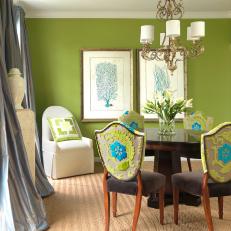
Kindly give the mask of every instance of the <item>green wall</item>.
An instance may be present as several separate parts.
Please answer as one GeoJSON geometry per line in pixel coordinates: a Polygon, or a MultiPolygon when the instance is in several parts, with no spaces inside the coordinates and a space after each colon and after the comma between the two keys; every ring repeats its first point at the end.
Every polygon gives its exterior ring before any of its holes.
{"type": "MultiPolygon", "coordinates": [[[[164,31],[165,26],[164,23],[154,20],[138,19],[27,19],[29,41],[32,63],[32,70],[35,89],[37,109],[37,119],[40,127],[42,113],[49,105],[60,105],[64,106],[72,111],[79,121],[80,120],[81,110],[81,79],[80,48],[134,48],[134,67],[136,64],[136,56],[135,49],[140,48],[139,39],[140,26],[144,24],[155,24],[156,40],[154,46],[159,45],[159,33],[164,31]]],[[[225,121],[231,121],[231,19],[211,19],[206,21],[205,54],[195,59],[188,60],[188,95],[194,99],[194,109],[203,111],[207,114],[214,117],[216,124],[225,121]]],[[[84,136],[93,137],[95,129],[101,129],[105,124],[103,123],[79,123],[84,136]]],[[[186,35],[186,28],[192,20],[182,20],[182,37],[185,39],[186,35]]],[[[146,126],[154,126],[154,123],[147,123],[146,126]]],[[[134,99],[136,98],[136,90],[135,92],[134,99]]]]}

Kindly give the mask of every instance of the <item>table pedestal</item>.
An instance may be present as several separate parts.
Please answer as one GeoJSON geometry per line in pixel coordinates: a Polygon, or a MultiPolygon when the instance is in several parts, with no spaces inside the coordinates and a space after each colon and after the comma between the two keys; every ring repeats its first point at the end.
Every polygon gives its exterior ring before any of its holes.
{"type": "MultiPolygon", "coordinates": [[[[180,173],[181,171],[181,159],[179,154],[175,152],[165,151],[156,151],[155,153],[154,170],[156,172],[163,173],[166,177],[165,198],[165,205],[168,205],[173,204],[172,186],[171,179],[171,175],[176,173],[180,173]]],[[[179,203],[194,206],[199,206],[201,202],[200,197],[191,195],[186,193],[180,193],[179,203]]],[[[159,206],[158,195],[153,195],[149,197],[148,202],[148,206],[154,208],[159,208],[159,206]]]]}

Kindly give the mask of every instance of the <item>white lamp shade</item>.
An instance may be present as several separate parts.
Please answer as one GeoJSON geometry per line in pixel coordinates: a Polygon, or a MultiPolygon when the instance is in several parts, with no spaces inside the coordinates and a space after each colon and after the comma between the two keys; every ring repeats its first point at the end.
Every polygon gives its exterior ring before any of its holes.
{"type": "Polygon", "coordinates": [[[191,41],[195,40],[199,40],[201,38],[197,37],[192,37],[191,32],[191,27],[187,27],[187,40],[191,41]]]}
{"type": "Polygon", "coordinates": [[[198,22],[192,22],[191,25],[191,36],[194,37],[204,37],[205,35],[205,22],[201,21],[196,21],[198,22]]]}
{"type": "Polygon", "coordinates": [[[141,25],[140,41],[141,44],[147,44],[147,43],[151,44],[154,40],[154,26],[152,25],[143,25],[142,27],[141,25]]]}
{"type": "Polygon", "coordinates": [[[180,35],[180,21],[178,20],[170,20],[166,22],[166,36],[171,37],[179,37],[180,35]]]}
{"type": "Polygon", "coordinates": [[[160,33],[160,45],[163,46],[161,45],[166,46],[170,45],[169,44],[169,37],[166,36],[165,38],[165,33],[160,33]]]}

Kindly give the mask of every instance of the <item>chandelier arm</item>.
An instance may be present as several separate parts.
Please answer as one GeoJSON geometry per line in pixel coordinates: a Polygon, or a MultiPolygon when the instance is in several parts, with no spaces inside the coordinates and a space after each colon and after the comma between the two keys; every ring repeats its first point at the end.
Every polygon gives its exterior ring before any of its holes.
{"type": "Polygon", "coordinates": [[[188,50],[187,57],[192,58],[197,57],[204,53],[204,44],[203,46],[202,41],[201,39],[199,40],[194,40],[192,45],[191,47],[186,50],[188,50]]]}
{"type": "Polygon", "coordinates": [[[159,54],[159,50],[157,49],[152,49],[150,48],[150,44],[144,44],[143,48],[141,52],[141,55],[144,59],[149,61],[154,60],[161,61],[162,59],[160,58],[158,52],[159,54]]]}

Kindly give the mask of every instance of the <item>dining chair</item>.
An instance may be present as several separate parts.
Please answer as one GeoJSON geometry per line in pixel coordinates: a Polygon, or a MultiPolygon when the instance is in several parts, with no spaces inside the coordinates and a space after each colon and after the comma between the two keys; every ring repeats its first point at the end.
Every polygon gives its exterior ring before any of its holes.
{"type": "Polygon", "coordinates": [[[95,131],[97,145],[100,157],[104,167],[103,184],[105,215],[105,231],[109,231],[110,211],[110,192],[112,192],[112,204],[113,216],[116,217],[117,211],[117,193],[119,193],[136,196],[135,208],[133,218],[132,230],[135,231],[138,221],[141,205],[142,196],[148,196],[151,194],[159,194],[160,223],[163,224],[164,220],[164,196],[165,176],[159,173],[149,172],[140,170],[143,158],[143,152],[145,145],[145,136],[142,132],[132,129],[120,122],[116,121],[109,124],[102,130],[95,131]]]}
{"type": "Polygon", "coordinates": [[[130,129],[133,129],[142,132],[144,131],[144,116],[143,116],[138,113],[134,111],[125,111],[118,119],[118,121],[122,122],[125,125],[130,127],[130,129]]]}
{"type": "MultiPolygon", "coordinates": [[[[184,129],[191,130],[196,132],[207,131],[211,130],[213,127],[214,118],[206,116],[203,112],[199,111],[197,111],[192,113],[191,114],[186,116],[183,120],[184,129]]],[[[190,158],[187,158],[187,162],[189,170],[190,171],[192,171],[191,161],[190,158]]]]}
{"type": "Polygon", "coordinates": [[[223,219],[223,196],[231,196],[231,122],[227,122],[218,126],[212,130],[206,133],[201,136],[201,154],[203,170],[203,173],[191,172],[179,173],[172,175],[173,194],[174,208],[174,223],[178,225],[179,192],[182,191],[195,195],[202,196],[203,205],[206,219],[208,226],[208,231],[212,231],[214,230],[212,221],[209,197],[218,197],[218,203],[219,219],[223,219]]]}

